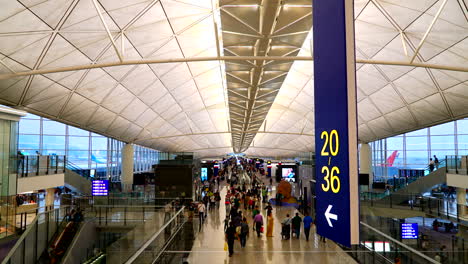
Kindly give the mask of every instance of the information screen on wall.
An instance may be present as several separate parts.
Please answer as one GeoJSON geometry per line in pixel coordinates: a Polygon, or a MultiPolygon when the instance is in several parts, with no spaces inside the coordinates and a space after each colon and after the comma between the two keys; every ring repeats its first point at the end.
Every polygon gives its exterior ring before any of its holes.
{"type": "Polygon", "coordinates": [[[401,238],[404,239],[418,239],[418,224],[416,223],[401,223],[401,238]]]}
{"type": "Polygon", "coordinates": [[[293,168],[282,168],[282,178],[286,181],[291,182],[295,182],[295,172],[293,168]]]}
{"type": "Polygon", "coordinates": [[[201,181],[204,181],[208,180],[208,168],[201,168],[201,181]]]}
{"type": "Polygon", "coordinates": [[[92,195],[95,196],[106,196],[108,195],[109,185],[109,181],[107,180],[93,180],[92,183],[92,195]]]}

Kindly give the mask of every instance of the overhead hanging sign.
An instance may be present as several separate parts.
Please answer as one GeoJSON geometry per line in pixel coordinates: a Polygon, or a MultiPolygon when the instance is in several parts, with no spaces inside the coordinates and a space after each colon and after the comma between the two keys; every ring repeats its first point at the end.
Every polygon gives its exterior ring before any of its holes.
{"type": "Polygon", "coordinates": [[[106,196],[108,195],[109,187],[109,180],[93,180],[92,183],[92,195],[95,196],[106,196]]]}
{"type": "Polygon", "coordinates": [[[359,243],[359,210],[358,187],[357,146],[357,121],[354,36],[353,0],[313,0],[313,31],[314,77],[314,93],[316,168],[316,217],[317,233],[347,247],[359,243]]]}

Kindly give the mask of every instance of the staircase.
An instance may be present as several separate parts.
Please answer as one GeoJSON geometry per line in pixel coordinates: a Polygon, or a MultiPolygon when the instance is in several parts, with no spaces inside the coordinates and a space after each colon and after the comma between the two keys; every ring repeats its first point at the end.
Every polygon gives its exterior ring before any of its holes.
{"type": "Polygon", "coordinates": [[[84,177],[72,170],[66,170],[65,173],[65,186],[75,192],[87,195],[91,194],[91,182],[89,178],[84,177]]]}
{"type": "Polygon", "coordinates": [[[91,194],[91,181],[89,175],[90,170],[86,170],[81,168],[77,165],[71,162],[67,161],[65,175],[65,186],[75,192],[88,195],[91,194]]]}

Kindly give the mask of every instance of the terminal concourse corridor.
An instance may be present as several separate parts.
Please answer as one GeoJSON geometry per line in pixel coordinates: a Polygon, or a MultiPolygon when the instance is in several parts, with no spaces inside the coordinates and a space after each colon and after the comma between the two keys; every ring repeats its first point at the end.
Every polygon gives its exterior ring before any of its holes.
{"type": "MultiPolygon", "coordinates": [[[[303,230],[301,230],[301,236],[299,240],[292,237],[288,240],[281,240],[281,222],[288,212],[291,216],[297,211],[291,207],[274,207],[273,211],[274,219],[274,226],[273,237],[266,237],[264,232],[259,239],[252,229],[252,213],[249,209],[246,215],[242,205],[240,210],[247,219],[250,227],[250,231],[245,248],[241,249],[239,241],[235,241],[234,255],[230,258],[227,251],[224,251],[224,227],[225,211],[224,198],[227,192],[226,186],[223,186],[221,192],[222,201],[219,208],[208,212],[207,219],[194,243],[193,247],[188,258],[188,263],[293,263],[297,264],[304,263],[357,263],[333,242],[328,240],[324,243],[319,241],[319,236],[315,234],[315,225],[311,230],[309,241],[307,242],[304,236],[303,230]]],[[[265,204],[262,204],[261,214],[264,216],[264,228],[266,233],[266,212],[264,209],[265,204]]],[[[269,197],[274,197],[274,192],[269,197]]]]}

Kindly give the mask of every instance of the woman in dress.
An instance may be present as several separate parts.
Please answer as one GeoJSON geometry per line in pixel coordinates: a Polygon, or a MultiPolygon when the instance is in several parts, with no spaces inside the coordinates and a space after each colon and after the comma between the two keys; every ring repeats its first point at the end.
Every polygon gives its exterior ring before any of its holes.
{"type": "Polygon", "coordinates": [[[269,211],[267,217],[267,231],[266,236],[269,237],[273,237],[274,217],[273,219],[272,213],[273,212],[269,211]]]}

